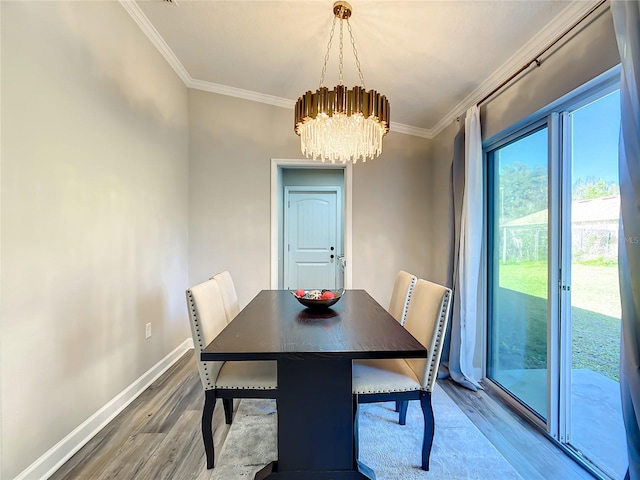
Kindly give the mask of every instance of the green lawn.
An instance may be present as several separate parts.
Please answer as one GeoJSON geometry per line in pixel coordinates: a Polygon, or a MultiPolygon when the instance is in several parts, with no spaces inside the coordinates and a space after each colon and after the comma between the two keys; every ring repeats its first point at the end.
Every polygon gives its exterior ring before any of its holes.
{"type": "MultiPolygon", "coordinates": [[[[620,308],[617,265],[591,261],[587,263],[572,264],[572,368],[589,368],[619,382],[620,308]]],[[[546,368],[547,322],[547,264],[539,262],[522,262],[524,263],[501,264],[499,268],[500,288],[494,303],[498,319],[493,330],[499,330],[498,356],[501,367],[546,368]]]]}

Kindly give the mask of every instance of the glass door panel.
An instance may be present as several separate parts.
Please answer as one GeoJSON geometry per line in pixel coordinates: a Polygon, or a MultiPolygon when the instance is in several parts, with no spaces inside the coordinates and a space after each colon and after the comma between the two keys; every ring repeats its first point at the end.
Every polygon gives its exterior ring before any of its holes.
{"type": "Polygon", "coordinates": [[[568,443],[613,478],[623,478],[627,467],[626,442],[620,403],[619,369],[621,314],[618,278],[618,228],[620,200],[618,178],[618,143],[620,111],[619,90],[570,113],[571,144],[570,148],[572,200],[566,207],[570,211],[571,229],[570,254],[571,266],[570,297],[570,332],[571,340],[569,389],[570,393],[570,414],[568,420],[568,443]]]}
{"type": "Polygon", "coordinates": [[[489,152],[491,192],[489,204],[492,211],[490,217],[489,289],[488,358],[487,376],[500,385],[543,420],[548,418],[547,320],[548,274],[548,128],[544,125],[530,134],[489,152]]]}

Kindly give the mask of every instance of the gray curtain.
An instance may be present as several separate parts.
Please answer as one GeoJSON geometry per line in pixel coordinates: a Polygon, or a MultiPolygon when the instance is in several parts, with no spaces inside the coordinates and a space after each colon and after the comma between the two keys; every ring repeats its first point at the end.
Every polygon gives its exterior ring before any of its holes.
{"type": "MultiPolygon", "coordinates": [[[[465,160],[465,147],[464,143],[465,131],[463,123],[455,137],[450,180],[452,188],[449,216],[450,220],[450,225],[453,230],[453,242],[449,264],[452,267],[448,269],[447,285],[452,286],[454,298],[457,289],[454,281],[457,277],[457,262],[460,246],[460,228],[462,212],[462,200],[464,189],[465,174],[464,170],[465,160]]],[[[454,333],[453,345],[459,345],[459,303],[453,302],[451,317],[448,323],[444,341],[439,372],[439,377],[455,379],[451,372],[457,370],[456,351],[459,347],[451,351],[452,337],[452,330],[454,333]]],[[[469,388],[476,388],[465,385],[469,388]]]]}
{"type": "Polygon", "coordinates": [[[622,408],[627,438],[629,465],[626,477],[631,480],[640,480],[640,274],[640,103],[639,99],[640,77],[640,0],[613,0],[611,4],[615,30],[622,64],[621,87],[621,131],[619,149],[619,173],[621,204],[621,217],[619,237],[619,271],[622,312],[622,334],[621,343],[620,380],[622,408]]]}
{"type": "MultiPolygon", "coordinates": [[[[481,387],[473,377],[472,364],[475,340],[475,323],[467,325],[467,316],[470,322],[476,322],[475,305],[465,307],[462,298],[460,277],[465,247],[463,218],[466,177],[468,176],[467,157],[478,158],[477,151],[475,156],[469,153],[469,146],[477,149],[480,135],[479,130],[471,133],[475,136],[475,144],[466,141],[466,132],[472,129],[469,123],[469,119],[465,118],[466,127],[463,123],[454,140],[454,149],[451,173],[452,197],[450,216],[450,223],[453,229],[453,242],[451,253],[449,275],[447,284],[452,286],[453,298],[451,317],[445,337],[439,374],[441,378],[449,377],[461,385],[475,391],[481,387]]],[[[473,277],[474,273],[467,270],[465,278],[473,277]]],[[[467,230],[467,243],[472,238],[467,230]]],[[[475,294],[471,296],[473,302],[477,301],[475,294]]],[[[479,123],[479,117],[476,113],[475,120],[479,123]]],[[[476,200],[476,204],[481,205],[481,201],[476,200]]],[[[476,279],[472,279],[471,284],[474,285],[476,279]]],[[[480,243],[472,239],[475,245],[480,243]]],[[[479,192],[472,191],[473,196],[479,192]]],[[[472,115],[469,109],[467,116],[472,115]]],[[[481,160],[476,158],[476,163],[481,160]]]]}

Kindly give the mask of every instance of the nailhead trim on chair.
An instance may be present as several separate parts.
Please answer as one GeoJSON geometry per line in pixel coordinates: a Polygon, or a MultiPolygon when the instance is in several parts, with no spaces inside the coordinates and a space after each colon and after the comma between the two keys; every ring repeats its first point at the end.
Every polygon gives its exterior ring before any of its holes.
{"type": "MultiPolygon", "coordinates": [[[[215,385],[211,383],[211,378],[207,368],[207,362],[201,362],[207,382],[207,386],[203,389],[207,390],[211,390],[215,388],[219,389],[236,390],[272,390],[278,387],[273,386],[248,386],[244,385],[240,386],[235,386],[215,385]]],[[[189,289],[187,293],[191,310],[193,313],[194,326],[198,340],[198,344],[201,351],[204,347],[202,341],[201,331],[198,318],[196,312],[191,290],[189,289]]]]}
{"type": "MultiPolygon", "coordinates": [[[[198,343],[201,352],[204,347],[202,343],[200,330],[199,321],[197,316],[192,293],[188,288],[187,293],[189,300],[190,307],[193,314],[194,327],[198,338],[198,343]]],[[[204,390],[210,390],[215,388],[215,385],[212,385],[206,362],[201,362],[205,375],[207,381],[207,385],[204,390]]]]}
{"type": "Polygon", "coordinates": [[[362,392],[358,392],[358,394],[370,394],[387,393],[408,392],[417,390],[413,388],[408,387],[410,388],[400,389],[395,388],[391,389],[377,389],[363,390],[362,392]]]}
{"type": "Polygon", "coordinates": [[[403,310],[401,324],[404,325],[406,318],[413,289],[417,281],[417,278],[414,274],[408,288],[403,310]]]}
{"type": "Polygon", "coordinates": [[[449,302],[450,292],[448,289],[443,297],[440,309],[440,313],[438,321],[438,326],[436,334],[435,347],[433,354],[431,356],[431,362],[429,368],[429,373],[426,386],[428,392],[432,392],[433,389],[432,384],[435,374],[437,377],[438,367],[435,363],[438,356],[438,351],[442,349],[442,343],[444,334],[443,330],[443,326],[446,320],[445,314],[447,310],[447,306],[449,302]]]}
{"type": "Polygon", "coordinates": [[[277,389],[277,387],[263,386],[233,386],[217,385],[216,387],[217,389],[236,390],[273,390],[277,389]]]}

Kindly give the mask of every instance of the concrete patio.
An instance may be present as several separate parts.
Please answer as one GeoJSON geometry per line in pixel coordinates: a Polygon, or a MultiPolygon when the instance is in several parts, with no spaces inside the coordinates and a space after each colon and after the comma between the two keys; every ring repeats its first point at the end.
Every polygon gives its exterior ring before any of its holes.
{"type": "MultiPolygon", "coordinates": [[[[627,463],[626,437],[622,417],[619,383],[594,371],[586,369],[573,369],[571,387],[571,428],[568,444],[614,479],[623,479],[626,471],[627,463]]],[[[497,381],[515,395],[526,400],[530,407],[540,413],[546,413],[547,383],[546,369],[515,369],[501,371],[497,381]]]]}

